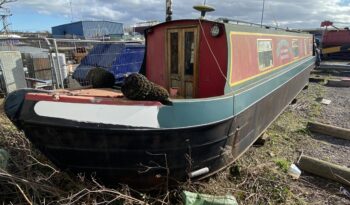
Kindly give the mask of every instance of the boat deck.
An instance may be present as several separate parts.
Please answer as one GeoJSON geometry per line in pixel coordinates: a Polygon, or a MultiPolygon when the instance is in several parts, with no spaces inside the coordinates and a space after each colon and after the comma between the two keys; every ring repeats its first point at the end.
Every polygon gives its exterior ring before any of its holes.
{"type": "Polygon", "coordinates": [[[155,105],[159,106],[163,104],[157,101],[138,101],[130,100],[125,97],[124,96],[121,91],[112,89],[86,89],[72,90],[60,89],[52,92],[46,93],[28,93],[26,96],[26,100],[32,100],[36,101],[40,100],[47,101],[54,101],[72,103],[86,103],[99,104],[132,105],[141,105],[148,106],[155,105]]]}
{"type": "Polygon", "coordinates": [[[114,98],[122,98],[124,97],[121,91],[109,88],[105,88],[101,89],[76,89],[72,90],[60,89],[54,91],[55,94],[64,95],[76,96],[95,97],[114,98]]]}

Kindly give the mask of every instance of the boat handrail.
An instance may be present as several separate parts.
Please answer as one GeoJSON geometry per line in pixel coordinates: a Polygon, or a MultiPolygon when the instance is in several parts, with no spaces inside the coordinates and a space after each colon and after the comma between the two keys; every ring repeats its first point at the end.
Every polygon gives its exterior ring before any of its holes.
{"type": "Polygon", "coordinates": [[[302,31],[296,30],[292,30],[287,28],[283,28],[267,25],[254,23],[246,21],[239,20],[227,18],[221,17],[217,19],[216,20],[216,21],[226,23],[230,23],[243,24],[251,26],[259,27],[263,27],[267,29],[272,29],[286,31],[300,33],[302,33],[302,31]]]}

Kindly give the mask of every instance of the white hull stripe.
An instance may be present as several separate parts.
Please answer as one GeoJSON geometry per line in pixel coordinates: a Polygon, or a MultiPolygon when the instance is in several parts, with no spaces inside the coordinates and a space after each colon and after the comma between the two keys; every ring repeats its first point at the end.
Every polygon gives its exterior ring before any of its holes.
{"type": "Polygon", "coordinates": [[[69,103],[46,101],[41,101],[36,103],[34,110],[37,115],[45,117],[49,117],[69,120],[81,122],[96,123],[119,125],[138,127],[159,128],[159,123],[157,118],[159,110],[158,106],[118,105],[87,104],[79,103],[69,103]]]}

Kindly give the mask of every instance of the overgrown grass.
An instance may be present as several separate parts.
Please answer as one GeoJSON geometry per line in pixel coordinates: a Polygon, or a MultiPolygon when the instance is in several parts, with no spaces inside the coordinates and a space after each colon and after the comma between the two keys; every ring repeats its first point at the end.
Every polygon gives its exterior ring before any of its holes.
{"type": "Polygon", "coordinates": [[[274,161],[279,168],[284,172],[287,173],[288,170],[290,165],[291,165],[291,162],[287,161],[289,160],[284,159],[276,158],[278,159],[274,159],[274,161]]]}

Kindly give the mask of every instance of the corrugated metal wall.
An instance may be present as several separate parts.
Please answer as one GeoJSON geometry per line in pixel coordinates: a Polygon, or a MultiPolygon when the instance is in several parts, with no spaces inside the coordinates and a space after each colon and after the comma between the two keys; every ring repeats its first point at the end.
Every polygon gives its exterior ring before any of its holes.
{"type": "Polygon", "coordinates": [[[108,35],[118,35],[122,36],[124,32],[123,29],[123,24],[121,23],[112,22],[108,21],[82,21],[73,23],[70,24],[66,24],[54,27],[52,27],[52,31],[53,37],[58,38],[63,38],[69,36],[76,35],[74,36],[87,39],[91,39],[108,35]]]}
{"type": "Polygon", "coordinates": [[[123,35],[124,31],[123,30],[123,24],[114,22],[104,21],[83,21],[83,30],[85,38],[92,38],[104,36],[112,34],[115,35],[123,35]]]}
{"type": "Polygon", "coordinates": [[[52,34],[54,38],[63,38],[68,35],[74,35],[78,37],[83,37],[84,31],[83,33],[83,28],[81,20],[80,22],[78,22],[67,24],[62,25],[54,27],[52,27],[52,34]]]}

